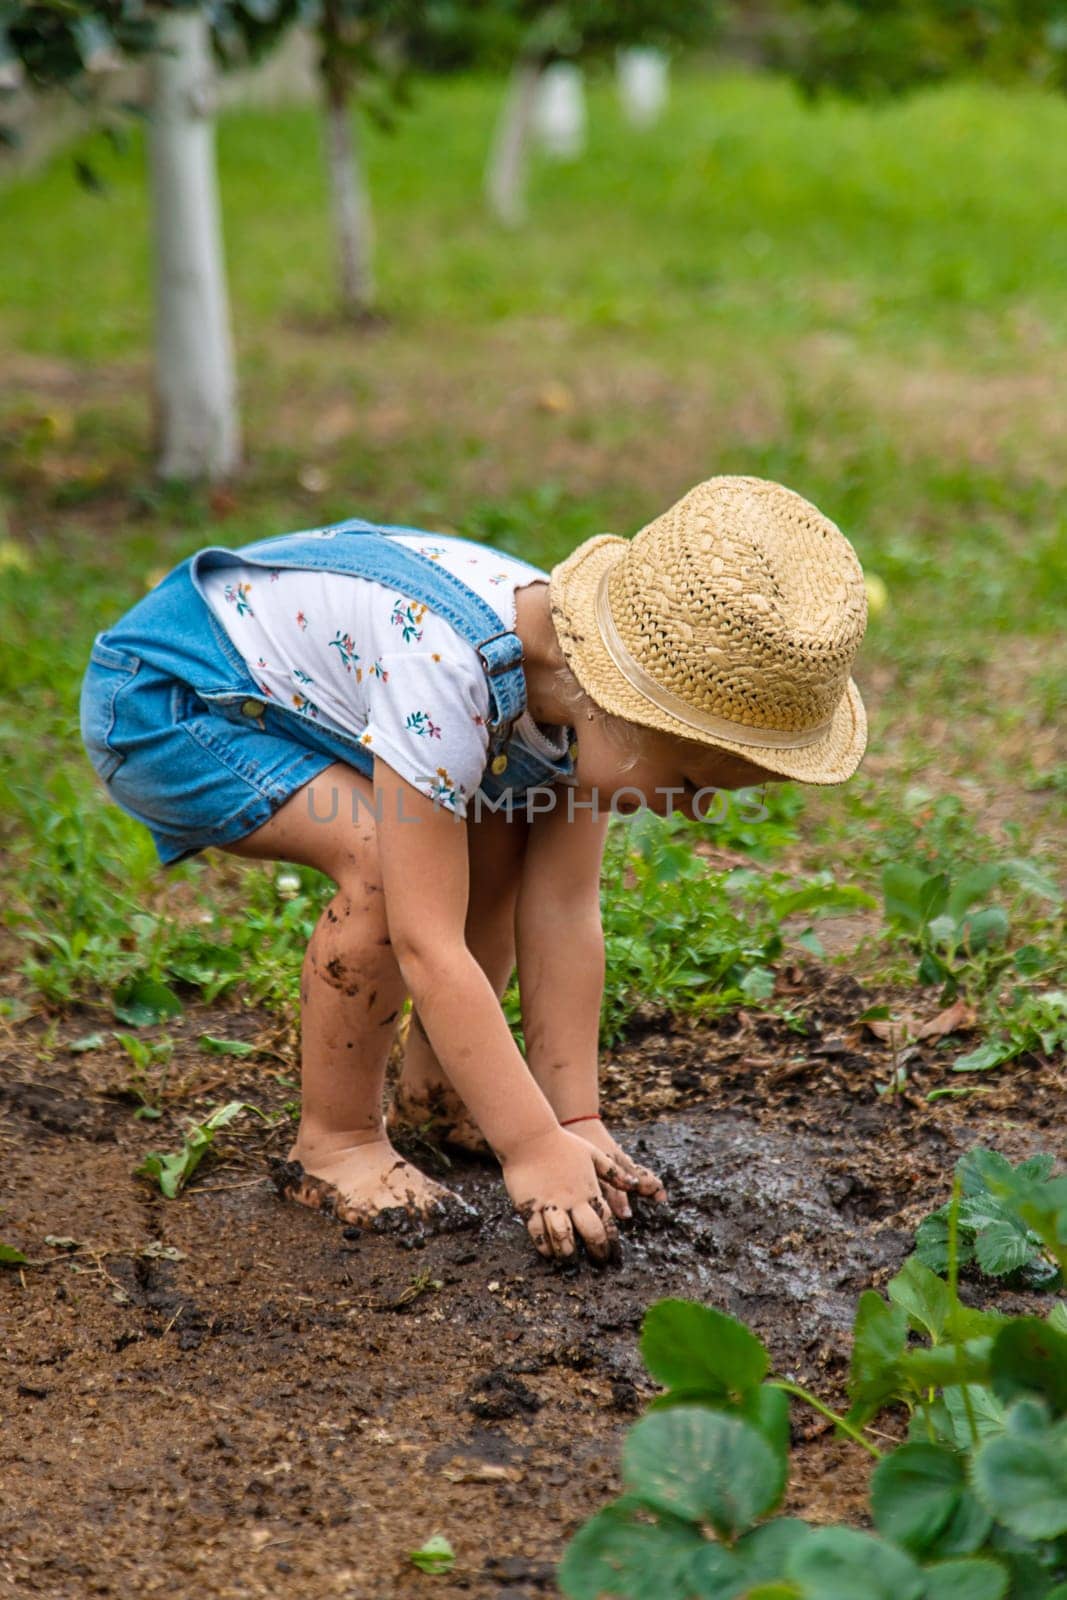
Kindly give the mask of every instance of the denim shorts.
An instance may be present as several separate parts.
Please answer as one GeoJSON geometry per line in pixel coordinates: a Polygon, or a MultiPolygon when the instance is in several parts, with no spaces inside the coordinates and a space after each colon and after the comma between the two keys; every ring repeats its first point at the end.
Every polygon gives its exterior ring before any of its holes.
{"type": "MultiPolygon", "coordinates": [[[[192,582],[186,561],[93,644],[81,691],[81,733],[90,761],[113,801],[149,829],[163,866],[173,865],[207,847],[229,845],[262,825],[290,796],[334,762],[344,762],[370,778],[374,759],[355,739],[307,722],[281,707],[265,704],[242,659],[192,582]]],[[[486,770],[480,792],[491,804],[521,799],[528,788],[549,783],[571,771],[570,759],[555,765],[515,737],[502,746],[507,761],[502,775],[486,770]]]]}
{"type": "Polygon", "coordinates": [[[288,797],[336,760],[355,764],[350,748],[330,749],[321,729],[307,729],[304,742],[297,743],[289,730],[269,732],[264,719],[207,705],[189,685],[111,643],[103,633],[93,645],[81,693],[81,731],[88,756],[111,798],[150,830],[162,865],[171,865],[209,846],[230,844],[263,824],[288,797]]]}

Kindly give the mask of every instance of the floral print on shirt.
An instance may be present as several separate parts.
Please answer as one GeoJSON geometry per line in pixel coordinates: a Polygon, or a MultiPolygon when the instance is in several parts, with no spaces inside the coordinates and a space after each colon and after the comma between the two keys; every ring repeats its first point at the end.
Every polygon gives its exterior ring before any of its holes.
{"type": "Polygon", "coordinates": [[[434,722],[427,712],[420,710],[415,710],[408,714],[405,723],[406,728],[417,735],[440,739],[441,735],[441,727],[434,722]]]}
{"type": "Polygon", "coordinates": [[[392,624],[400,628],[404,642],[421,641],[423,634],[421,624],[428,608],[423,604],[398,597],[394,604],[391,619],[392,624]]]}
{"type": "Polygon", "coordinates": [[[329,648],[336,648],[346,671],[351,671],[353,664],[359,661],[359,656],[356,650],[354,641],[349,633],[338,630],[333,638],[329,643],[329,648]]]}
{"type": "Polygon", "coordinates": [[[457,804],[458,797],[454,783],[445,767],[437,767],[435,778],[429,780],[429,796],[435,803],[443,803],[453,807],[457,804]]]}
{"type": "Polygon", "coordinates": [[[247,597],[251,590],[251,582],[239,582],[235,584],[227,584],[224,590],[225,599],[229,603],[235,605],[238,616],[254,615],[247,597]]]}
{"type": "Polygon", "coordinates": [[[299,693],[294,693],[292,697],[292,704],[297,711],[313,719],[317,719],[319,715],[318,707],[307,697],[299,693]]]}
{"type": "MultiPolygon", "coordinates": [[[[281,708],[298,740],[297,719],[347,734],[439,805],[464,816],[488,766],[487,680],[472,650],[447,621],[411,593],[392,586],[312,569],[238,567],[205,576],[205,597],[246,663],[264,701],[281,708]]],[[[528,570],[501,551],[475,547],[449,535],[400,536],[400,543],[471,588],[507,622],[515,613],[507,585],[533,581],[528,570]]]]}

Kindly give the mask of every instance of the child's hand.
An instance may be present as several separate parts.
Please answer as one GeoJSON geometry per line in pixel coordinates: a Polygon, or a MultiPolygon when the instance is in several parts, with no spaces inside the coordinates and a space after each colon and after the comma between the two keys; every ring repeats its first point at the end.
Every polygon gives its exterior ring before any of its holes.
{"type": "Polygon", "coordinates": [[[624,1173],[609,1156],[594,1148],[589,1142],[559,1128],[522,1146],[504,1163],[503,1174],[508,1192],[527,1225],[533,1243],[543,1257],[573,1258],[580,1237],[593,1260],[604,1262],[618,1258],[618,1236],[611,1211],[601,1191],[636,1189],[636,1180],[624,1173]]]}
{"type": "MultiPolygon", "coordinates": [[[[668,1198],[661,1179],[648,1168],[636,1162],[619,1146],[599,1119],[585,1119],[574,1130],[599,1153],[606,1155],[622,1173],[635,1181],[627,1186],[642,1197],[661,1203],[668,1198]]],[[[623,1221],[633,1215],[624,1189],[605,1182],[604,1194],[614,1216],[623,1221]]]]}

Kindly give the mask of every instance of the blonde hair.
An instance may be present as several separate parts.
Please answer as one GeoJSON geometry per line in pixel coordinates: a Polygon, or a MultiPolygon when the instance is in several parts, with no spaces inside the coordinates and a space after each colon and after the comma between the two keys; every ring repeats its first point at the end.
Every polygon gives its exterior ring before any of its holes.
{"type": "Polygon", "coordinates": [[[576,733],[580,736],[581,726],[592,718],[598,721],[615,745],[619,753],[620,771],[630,770],[637,762],[640,754],[639,745],[645,730],[635,723],[607,712],[594,701],[582,687],[568,665],[555,669],[556,688],[564,701],[575,725],[576,733]]]}

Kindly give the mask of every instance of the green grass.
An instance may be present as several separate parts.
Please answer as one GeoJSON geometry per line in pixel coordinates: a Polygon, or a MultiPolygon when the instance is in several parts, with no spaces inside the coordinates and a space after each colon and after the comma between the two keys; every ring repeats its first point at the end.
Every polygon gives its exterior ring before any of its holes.
{"type": "MultiPolygon", "coordinates": [[[[312,110],[230,113],[219,127],[220,173],[250,467],[226,494],[158,485],[151,474],[149,233],[140,137],[121,155],[91,146],[107,195],[80,190],[67,157],[2,193],[0,341],[12,352],[0,402],[0,508],[30,570],[4,567],[0,680],[8,798],[0,823],[7,859],[9,918],[29,942],[29,976],[52,1004],[110,992],[139,975],[182,976],[214,993],[250,978],[250,994],[291,1004],[296,964],[324,887],[312,874],[295,901],[280,901],[270,873],[217,856],[160,876],[147,835],[101,802],[76,739],[76,693],[92,636],[142,593],[147,580],[203,543],[241,541],[358,512],[480,536],[547,565],[595,531],[632,532],[701,478],[718,471],[772,475],[811,497],[841,524],[890,591],[889,609],[872,623],[858,671],[872,718],[871,754],[853,784],[778,805],[775,828],[717,841],[771,858],[768,880],[715,879],[716,905],[674,865],[675,829],[628,863],[622,844],[612,860],[612,894],[635,870],[641,885],[632,921],[615,916],[606,1029],[619,1028],[643,991],[690,1005],[695,966],[722,969],[719,995],[757,997],[785,917],[783,876],[824,874],[880,898],[884,866],[901,862],[956,881],[978,863],[1030,859],[1062,884],[1067,814],[1067,557],[1061,395],[1067,368],[1067,199],[1059,153],[1067,141],[1067,101],[963,85],[883,107],[807,103],[773,79],[690,76],[678,82],[667,118],[648,135],[626,128],[604,83],[592,88],[590,153],[576,165],[534,164],[530,225],[517,237],[493,227],[480,204],[481,170],[501,85],[467,79],[425,86],[395,137],[367,130],[385,324],[370,331],[337,324],[318,118],[312,110]],[[235,943],[241,963],[209,949],[235,943]]],[[[1006,949],[957,959],[962,987],[997,1029],[1064,981],[1062,907],[1006,872],[988,896],[1009,917],[1006,949]]],[[[847,959],[860,978],[912,981],[922,951],[873,916],[868,941],[847,959]]]]}

